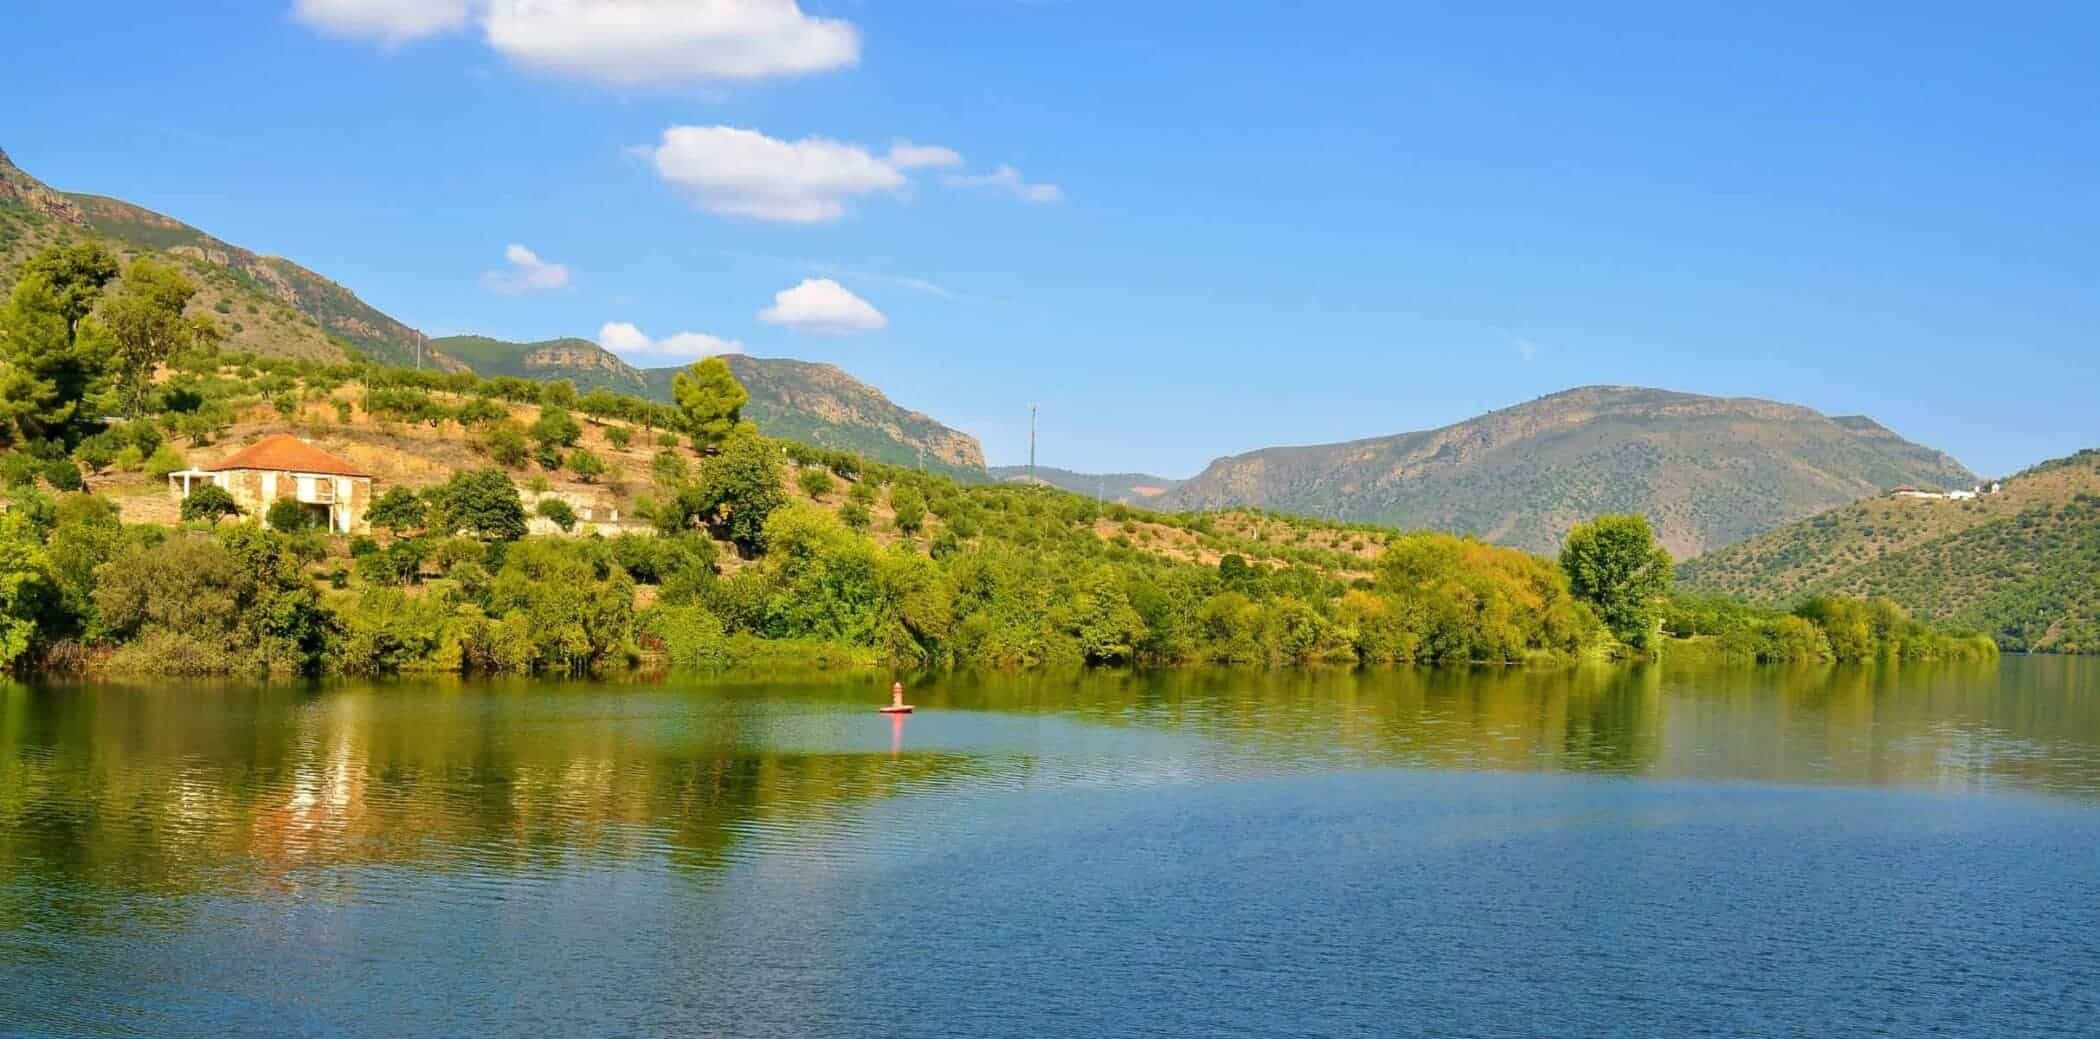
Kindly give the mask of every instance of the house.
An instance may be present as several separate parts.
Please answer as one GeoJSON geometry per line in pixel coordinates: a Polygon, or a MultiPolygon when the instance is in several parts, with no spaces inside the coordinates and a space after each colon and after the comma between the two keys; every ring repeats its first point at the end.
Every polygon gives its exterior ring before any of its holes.
{"type": "Polygon", "coordinates": [[[365,514],[372,500],[372,477],[349,463],[289,434],[277,434],[266,437],[211,466],[170,473],[170,489],[178,502],[209,483],[227,491],[244,512],[258,516],[279,500],[294,500],[308,509],[334,533],[351,533],[365,528],[365,514]]]}

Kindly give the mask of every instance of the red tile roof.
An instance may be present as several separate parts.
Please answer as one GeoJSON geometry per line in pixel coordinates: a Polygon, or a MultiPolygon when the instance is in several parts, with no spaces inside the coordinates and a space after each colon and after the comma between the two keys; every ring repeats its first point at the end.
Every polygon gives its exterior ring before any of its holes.
{"type": "Polygon", "coordinates": [[[217,463],[206,467],[206,471],[253,470],[278,471],[361,477],[370,476],[348,463],[287,433],[271,435],[217,463]]]}

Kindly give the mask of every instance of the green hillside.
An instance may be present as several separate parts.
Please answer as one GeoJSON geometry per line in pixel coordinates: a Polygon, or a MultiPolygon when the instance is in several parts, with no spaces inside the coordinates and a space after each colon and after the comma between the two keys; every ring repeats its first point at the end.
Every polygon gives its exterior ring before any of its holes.
{"type": "Polygon", "coordinates": [[[1160,499],[1159,507],[1182,509],[1243,505],[1364,522],[1474,533],[1491,542],[1551,553],[1571,525],[1598,513],[1637,512],[1650,517],[1666,546],[1680,558],[1692,557],[1902,483],[1966,488],[1975,476],[1945,454],[1914,444],[1863,417],[1832,418],[1806,408],[1761,400],[1713,397],[1630,387],[1588,387],[1559,393],[1436,430],[1337,444],[1266,449],[1219,460],[1160,499]]]}
{"type": "MultiPolygon", "coordinates": [[[[730,354],[724,358],[752,396],[745,413],[771,435],[829,449],[854,453],[887,463],[979,480],[985,477],[982,450],[975,439],[921,413],[898,407],[879,391],[833,365],[730,354]]],[[[473,335],[431,340],[432,347],[484,376],[510,375],[544,380],[567,379],[584,392],[596,387],[664,402],[672,401],[672,379],[682,366],[645,369],[634,367],[589,340],[569,338],[518,344],[473,335]]]]}
{"type": "Polygon", "coordinates": [[[1683,565],[1679,579],[1692,588],[1776,605],[1814,594],[1890,597],[1924,620],[1988,631],[2008,650],[2100,652],[2100,451],[2088,451],[2038,466],[2004,482],[2001,492],[1966,501],[1879,498],[1836,509],[1683,565]]]}
{"type": "MultiPolygon", "coordinates": [[[[144,254],[176,265],[200,288],[189,313],[209,317],[224,335],[225,350],[314,361],[342,361],[353,350],[381,363],[498,376],[569,380],[584,392],[597,387],[668,402],[673,369],[637,369],[588,340],[568,338],[521,344],[473,335],[427,340],[420,332],[367,304],[346,287],[283,258],[264,256],[224,241],[175,219],[118,199],[61,192],[28,175],[0,152],[0,287],[11,283],[14,267],[42,248],[94,237],[128,260],[144,254]]],[[[753,394],[747,414],[771,435],[970,479],[984,479],[982,452],[974,438],[890,402],[883,394],[831,365],[736,356],[728,361],[753,394]]]]}
{"type": "Polygon", "coordinates": [[[1035,482],[1101,500],[1130,505],[1146,506],[1160,499],[1178,485],[1181,481],[1142,473],[1084,473],[1054,467],[1017,465],[988,467],[987,473],[995,481],[1027,484],[1032,478],[1035,482]]]}

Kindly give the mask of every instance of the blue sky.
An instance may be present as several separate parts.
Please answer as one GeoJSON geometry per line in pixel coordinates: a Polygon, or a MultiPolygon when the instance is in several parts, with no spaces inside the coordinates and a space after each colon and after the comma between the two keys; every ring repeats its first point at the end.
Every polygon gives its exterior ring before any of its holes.
{"type": "Polygon", "coordinates": [[[330,275],[417,328],[525,339],[602,335],[642,364],[724,347],[838,363],[907,404],[980,436],[993,463],[1025,460],[1028,404],[1042,404],[1043,463],[1186,476],[1218,454],[1427,428],[1580,384],[1621,383],[1795,401],[1832,413],[1866,413],[1991,475],[2100,443],[2100,141],[2091,116],[2100,88],[2100,8],[2067,4],[1679,5],[1484,5],[754,0],[287,0],[238,5],[32,3],[11,13],[1,70],[0,148],[50,184],[127,198],[330,275]]]}

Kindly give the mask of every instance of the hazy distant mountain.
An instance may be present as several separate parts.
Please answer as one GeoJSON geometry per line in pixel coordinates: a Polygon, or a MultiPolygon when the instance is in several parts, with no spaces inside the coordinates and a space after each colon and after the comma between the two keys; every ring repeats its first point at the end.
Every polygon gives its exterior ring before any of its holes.
{"type": "MultiPolygon", "coordinates": [[[[1140,473],[1091,474],[1044,466],[1036,466],[1033,475],[1038,483],[1123,504],[1151,507],[1181,482],[1177,480],[1140,473]]],[[[995,481],[1025,483],[1030,479],[1030,466],[992,466],[987,471],[995,481]]]]}
{"type": "Polygon", "coordinates": [[[1326,445],[1271,448],[1221,459],[1159,499],[1159,507],[1197,509],[1244,505],[1333,518],[1475,533],[1489,541],[1553,553],[1569,527],[1598,513],[1634,511],[1649,515],[1669,549],[1682,559],[1898,485],[1969,486],[1976,478],[1953,458],[1905,440],[1863,416],[1831,418],[1807,408],[1755,399],[1719,398],[1642,388],[1590,387],[1566,391],[1435,430],[1326,445]]]}
{"type": "Polygon", "coordinates": [[[1679,581],[1692,588],[1780,606],[1816,593],[1891,597],[1916,615],[1937,623],[1971,626],[1992,633],[2006,648],[2100,653],[2100,460],[2100,451],[2088,451],[2043,464],[2002,482],[2000,491],[1965,500],[1882,496],[1837,508],[1711,553],[1680,568],[1679,581]]]}
{"type": "MultiPolygon", "coordinates": [[[[918,466],[980,480],[985,476],[982,449],[974,437],[946,426],[924,414],[898,407],[879,391],[833,365],[730,354],[724,358],[752,396],[745,414],[771,435],[860,454],[904,466],[918,466]]],[[[671,379],[683,366],[644,369],[633,366],[589,340],[570,338],[531,343],[515,343],[475,336],[432,339],[430,346],[482,375],[513,375],[546,380],[567,379],[583,391],[599,386],[664,401],[671,401],[671,379]]]]}

